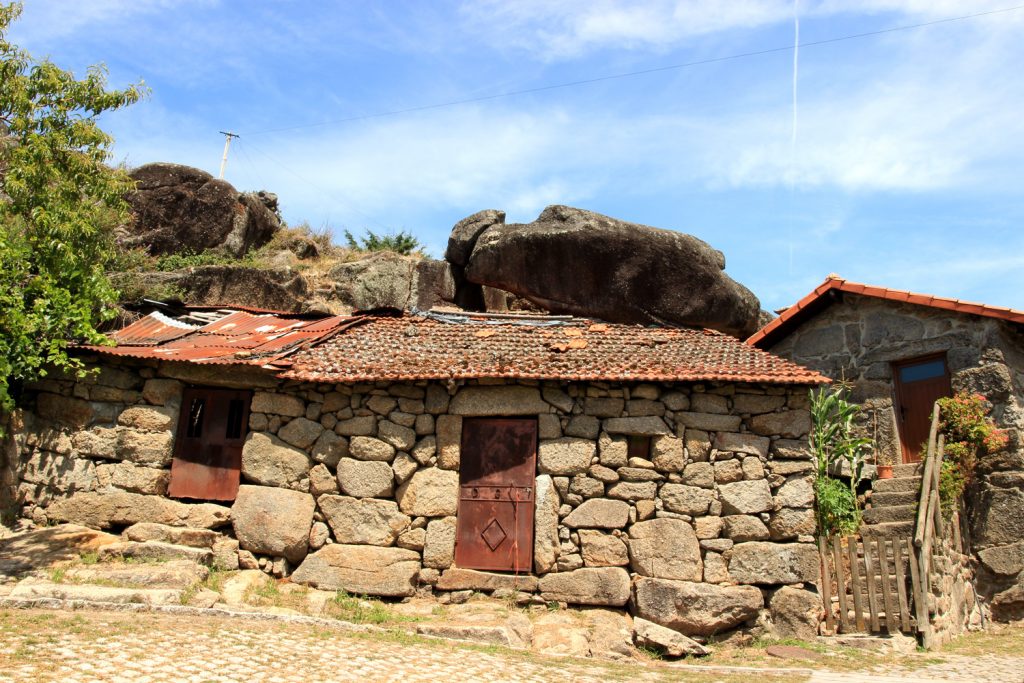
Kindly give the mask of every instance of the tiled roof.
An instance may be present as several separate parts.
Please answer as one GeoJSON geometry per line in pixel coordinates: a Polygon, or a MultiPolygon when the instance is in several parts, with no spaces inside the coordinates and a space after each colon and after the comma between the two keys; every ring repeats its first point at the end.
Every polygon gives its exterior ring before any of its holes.
{"type": "Polygon", "coordinates": [[[1019,324],[1024,324],[1024,311],[963,301],[955,299],[874,286],[849,281],[831,275],[825,282],[794,305],[786,309],[774,320],[747,339],[747,343],[762,348],[769,348],[782,339],[806,319],[831,303],[835,292],[842,292],[899,302],[925,306],[960,313],[1000,319],[1019,324]]]}
{"type": "Polygon", "coordinates": [[[242,364],[264,365],[280,359],[305,345],[322,339],[352,323],[355,318],[335,316],[312,320],[280,317],[266,314],[258,315],[237,309],[225,317],[203,326],[185,324],[159,313],[152,313],[110,335],[117,346],[84,346],[79,348],[108,355],[201,363],[242,364]]]}
{"type": "Polygon", "coordinates": [[[467,315],[405,314],[397,316],[365,315],[362,322],[290,357],[291,366],[281,377],[315,382],[355,382],[391,380],[506,378],[613,381],[723,381],[786,384],[815,384],[829,381],[820,374],[750,346],[730,336],[715,331],[601,323],[583,319],[527,320],[467,315]]]}

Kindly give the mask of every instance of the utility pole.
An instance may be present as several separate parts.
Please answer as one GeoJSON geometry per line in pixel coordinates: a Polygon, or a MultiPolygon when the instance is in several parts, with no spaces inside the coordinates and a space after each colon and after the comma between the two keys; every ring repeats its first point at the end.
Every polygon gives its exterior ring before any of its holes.
{"type": "Polygon", "coordinates": [[[232,138],[238,138],[240,136],[231,132],[225,131],[218,131],[222,134],[226,136],[225,145],[220,169],[219,178],[223,179],[227,162],[229,149],[232,138]]]}

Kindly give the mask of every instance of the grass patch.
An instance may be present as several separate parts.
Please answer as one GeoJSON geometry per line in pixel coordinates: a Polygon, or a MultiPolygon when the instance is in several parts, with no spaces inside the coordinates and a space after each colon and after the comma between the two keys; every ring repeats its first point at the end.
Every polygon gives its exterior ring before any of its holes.
{"type": "Polygon", "coordinates": [[[396,614],[387,604],[377,600],[368,599],[364,596],[353,596],[344,591],[338,591],[335,595],[325,606],[324,615],[340,620],[361,624],[370,624],[379,625],[409,622],[422,621],[421,617],[396,614]]]}
{"type": "Polygon", "coordinates": [[[224,582],[226,580],[228,572],[225,571],[216,567],[211,567],[208,575],[202,584],[206,589],[219,593],[222,591],[224,582]]]}
{"type": "Polygon", "coordinates": [[[99,555],[98,551],[88,551],[81,554],[79,559],[82,565],[93,565],[98,563],[99,559],[99,555]]]}
{"type": "Polygon", "coordinates": [[[646,646],[637,646],[637,651],[643,658],[654,661],[661,661],[664,657],[663,653],[656,649],[646,646]]]}

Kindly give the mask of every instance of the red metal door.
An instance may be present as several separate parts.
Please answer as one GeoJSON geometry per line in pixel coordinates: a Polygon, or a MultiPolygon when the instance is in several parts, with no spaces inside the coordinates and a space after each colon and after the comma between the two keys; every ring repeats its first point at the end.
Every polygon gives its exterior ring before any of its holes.
{"type": "Polygon", "coordinates": [[[455,561],[458,567],[486,570],[506,570],[518,572],[530,572],[532,565],[535,475],[537,444],[537,421],[532,419],[466,418],[463,422],[460,467],[460,484],[455,561]]]}
{"type": "Polygon", "coordinates": [[[936,399],[951,395],[951,384],[944,354],[893,363],[893,370],[895,383],[896,411],[903,451],[903,461],[907,463],[920,461],[929,435],[932,412],[936,399]]]}
{"type": "Polygon", "coordinates": [[[183,394],[169,488],[169,496],[205,500],[233,501],[236,497],[240,480],[241,453],[247,430],[251,392],[221,389],[187,388],[183,394]]]}

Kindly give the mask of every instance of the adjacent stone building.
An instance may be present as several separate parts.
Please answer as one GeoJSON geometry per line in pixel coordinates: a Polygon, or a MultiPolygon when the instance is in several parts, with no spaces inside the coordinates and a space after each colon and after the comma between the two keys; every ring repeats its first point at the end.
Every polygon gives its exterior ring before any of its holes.
{"type": "Polygon", "coordinates": [[[894,464],[920,460],[922,441],[926,438],[931,408],[936,398],[961,390],[983,394],[991,402],[994,421],[1011,435],[1008,448],[980,459],[977,484],[969,488],[967,501],[968,539],[980,559],[979,589],[992,599],[993,615],[998,618],[1024,614],[1024,470],[1024,312],[854,283],[833,276],[747,340],[750,344],[816,370],[833,379],[851,382],[852,399],[865,407],[865,434],[876,439],[880,458],[894,464]]]}
{"type": "Polygon", "coordinates": [[[19,415],[8,480],[16,481],[20,512],[41,524],[67,521],[120,531],[135,542],[176,542],[191,529],[208,529],[216,562],[228,568],[255,567],[322,589],[392,597],[463,590],[529,594],[538,600],[619,607],[690,636],[704,637],[759,623],[804,636],[815,635],[821,610],[808,433],[807,388],[825,380],[820,375],[715,331],[608,324],[577,318],[397,313],[314,319],[238,311],[203,327],[152,314],[114,335],[119,345],[80,350],[97,372],[83,379],[47,378],[30,387],[19,415]]]}

